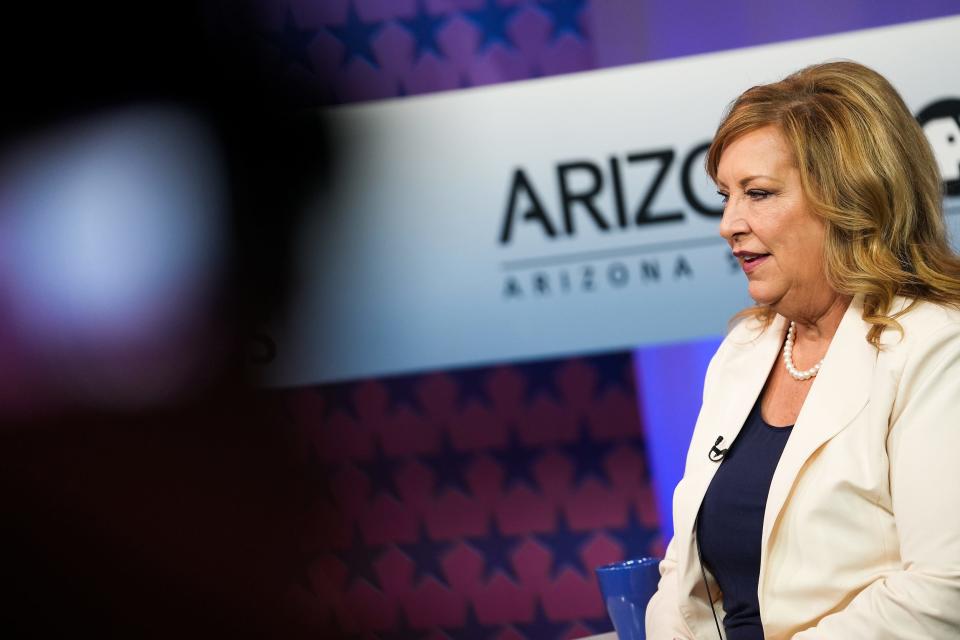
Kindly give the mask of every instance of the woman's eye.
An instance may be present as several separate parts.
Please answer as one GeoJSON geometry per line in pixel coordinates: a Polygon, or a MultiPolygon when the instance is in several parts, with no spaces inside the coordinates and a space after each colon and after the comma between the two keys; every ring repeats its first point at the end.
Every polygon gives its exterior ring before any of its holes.
{"type": "Polygon", "coordinates": [[[746,192],[747,196],[754,200],[760,200],[764,199],[772,194],[768,191],[753,189],[746,192]]]}
{"type": "Polygon", "coordinates": [[[720,196],[723,203],[726,204],[729,198],[728,194],[717,190],[717,194],[720,196]]]}

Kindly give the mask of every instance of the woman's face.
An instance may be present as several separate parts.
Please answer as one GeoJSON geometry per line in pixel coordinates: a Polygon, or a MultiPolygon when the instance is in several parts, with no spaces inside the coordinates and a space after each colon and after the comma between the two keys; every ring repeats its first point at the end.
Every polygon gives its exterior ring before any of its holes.
{"type": "Polygon", "coordinates": [[[825,235],[824,222],[813,214],[801,189],[800,176],[788,146],[777,126],[767,126],[742,135],[725,148],[720,159],[717,174],[718,190],[726,202],[719,232],[729,243],[747,277],[749,294],[757,303],[771,306],[779,313],[793,319],[815,314],[835,297],[824,273],[822,254],[825,235]]]}

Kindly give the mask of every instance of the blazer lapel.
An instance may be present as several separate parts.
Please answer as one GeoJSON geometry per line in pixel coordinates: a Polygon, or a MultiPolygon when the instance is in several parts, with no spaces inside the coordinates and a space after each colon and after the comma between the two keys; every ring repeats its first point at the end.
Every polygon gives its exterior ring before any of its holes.
{"type": "Polygon", "coordinates": [[[842,319],[825,357],[822,368],[815,379],[802,407],[774,474],[768,496],[763,523],[761,565],[765,559],[771,534],[801,468],[812,454],[853,420],[867,403],[873,370],[877,357],[876,348],[865,340],[868,326],[862,319],[862,299],[858,296],[853,299],[842,319]]]}
{"type": "MultiPolygon", "coordinates": [[[[721,395],[724,406],[719,415],[714,417],[717,427],[717,436],[722,436],[723,440],[718,446],[722,449],[728,448],[733,443],[764,387],[780,351],[785,335],[786,320],[778,315],[764,332],[751,340],[732,345],[731,353],[724,368],[729,378],[722,381],[722,390],[721,395]]],[[[715,470],[718,465],[711,467],[715,470]]]]}
{"type": "Polygon", "coordinates": [[[709,441],[696,445],[696,450],[691,449],[689,456],[696,456],[692,464],[688,461],[685,482],[687,486],[684,498],[686,507],[675,512],[675,519],[677,542],[688,549],[687,558],[691,559],[683,573],[683,585],[691,594],[702,580],[695,545],[695,519],[708,486],[720,464],[708,460],[708,453],[718,437],[724,438],[716,447],[726,449],[733,443],[764,386],[782,345],[786,322],[781,316],[776,316],[771,326],[754,338],[744,338],[742,342],[731,343],[729,352],[718,375],[725,376],[716,381],[714,390],[701,411],[700,420],[710,420],[709,424],[697,424],[697,430],[703,432],[709,441]]]}

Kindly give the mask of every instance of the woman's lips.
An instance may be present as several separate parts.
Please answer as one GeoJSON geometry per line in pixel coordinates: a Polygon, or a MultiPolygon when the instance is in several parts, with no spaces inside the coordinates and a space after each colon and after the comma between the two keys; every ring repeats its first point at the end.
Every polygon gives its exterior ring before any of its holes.
{"type": "Polygon", "coordinates": [[[761,255],[747,256],[742,262],[742,267],[745,273],[749,274],[750,273],[757,268],[769,258],[769,254],[759,254],[761,255]]]}

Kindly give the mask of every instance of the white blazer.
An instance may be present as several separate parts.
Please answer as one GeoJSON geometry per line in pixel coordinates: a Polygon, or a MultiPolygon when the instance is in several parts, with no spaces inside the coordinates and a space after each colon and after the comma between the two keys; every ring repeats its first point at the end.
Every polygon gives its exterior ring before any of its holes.
{"type": "MultiPolygon", "coordinates": [[[[769,640],[960,639],[960,312],[923,302],[899,319],[905,333],[885,330],[880,351],[865,340],[870,325],[862,320],[862,300],[857,296],[846,311],[797,419],[771,482],[763,521],[758,596],[765,637],[769,640]]],[[[694,522],[706,490],[718,466],[707,457],[718,436],[723,436],[722,448],[733,442],[777,361],[785,333],[785,319],[780,316],[762,333],[754,319],[740,322],[721,344],[706,373],[703,402],[688,452],[684,475],[674,493],[675,533],[660,567],[661,576],[658,591],[648,605],[646,623],[648,640],[711,639],[719,636],[708,602],[695,543],[694,522]]],[[[718,586],[708,572],[708,580],[722,630],[723,611],[718,586]]]]}

